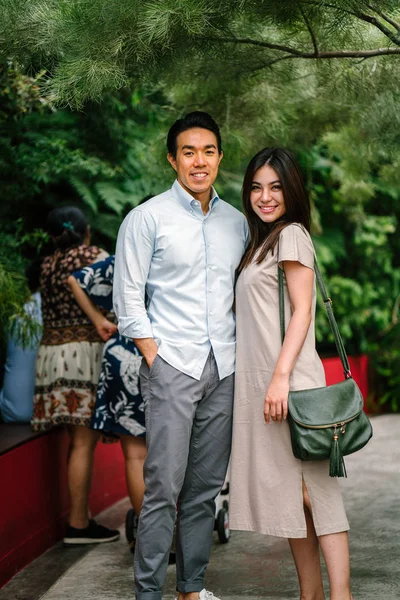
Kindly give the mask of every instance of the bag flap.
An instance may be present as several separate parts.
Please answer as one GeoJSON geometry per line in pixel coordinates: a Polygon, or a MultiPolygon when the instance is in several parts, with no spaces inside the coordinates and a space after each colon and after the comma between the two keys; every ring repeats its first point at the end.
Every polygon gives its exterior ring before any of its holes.
{"type": "Polygon", "coordinates": [[[329,386],[305,390],[294,391],[289,393],[288,405],[289,413],[294,420],[306,426],[318,427],[347,421],[355,417],[363,409],[363,398],[357,385],[353,379],[350,378],[342,382],[329,386]]]}

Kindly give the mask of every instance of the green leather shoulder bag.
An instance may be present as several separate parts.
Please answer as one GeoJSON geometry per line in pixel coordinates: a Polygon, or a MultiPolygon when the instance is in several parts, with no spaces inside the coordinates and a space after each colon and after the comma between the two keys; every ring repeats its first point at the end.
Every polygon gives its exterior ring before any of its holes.
{"type": "MultiPolygon", "coordinates": [[[[372,426],[363,409],[363,397],[351,374],[348,359],[332,308],[332,302],[327,294],[316,259],[314,259],[314,267],[317,281],[334,337],[337,350],[344,369],[344,381],[334,385],[290,392],[288,399],[288,417],[293,453],[296,458],[306,461],[313,461],[330,459],[330,477],[347,477],[343,456],[356,452],[365,446],[372,436],[372,426]]],[[[282,268],[278,266],[280,324],[282,344],[285,336],[284,287],[282,268]]]]}

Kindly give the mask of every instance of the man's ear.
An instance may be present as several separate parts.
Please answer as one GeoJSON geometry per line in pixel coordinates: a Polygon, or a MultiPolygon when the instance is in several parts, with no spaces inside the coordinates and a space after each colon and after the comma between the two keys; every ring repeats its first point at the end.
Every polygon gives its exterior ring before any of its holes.
{"type": "Polygon", "coordinates": [[[219,165],[222,159],[224,154],[222,150],[221,151],[219,157],[218,165],[219,165]]]}
{"type": "Polygon", "coordinates": [[[169,162],[175,171],[177,171],[177,166],[176,159],[172,154],[168,153],[167,156],[167,158],[169,162]]]}

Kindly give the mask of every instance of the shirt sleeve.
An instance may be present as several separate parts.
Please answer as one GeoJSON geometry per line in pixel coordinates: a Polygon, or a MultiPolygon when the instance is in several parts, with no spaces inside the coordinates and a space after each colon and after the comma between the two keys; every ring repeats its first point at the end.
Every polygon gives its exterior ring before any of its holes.
{"type": "Polygon", "coordinates": [[[287,261],[293,261],[298,262],[307,267],[314,270],[314,261],[315,253],[311,238],[307,231],[300,225],[291,224],[284,228],[281,233],[279,238],[278,257],[279,266],[282,268],[282,262],[287,261]]]}
{"type": "Polygon", "coordinates": [[[156,229],[154,221],[151,215],[139,209],[134,209],[125,219],[121,226],[118,236],[115,259],[113,295],[114,310],[118,319],[118,327],[120,334],[130,338],[149,338],[153,337],[152,327],[145,306],[145,289],[154,249],[154,245],[156,229]]]}
{"type": "Polygon", "coordinates": [[[73,273],[73,275],[77,280],[80,286],[94,303],[108,311],[112,310],[112,296],[113,274],[113,269],[114,257],[109,257],[104,260],[102,260],[73,273]]]}

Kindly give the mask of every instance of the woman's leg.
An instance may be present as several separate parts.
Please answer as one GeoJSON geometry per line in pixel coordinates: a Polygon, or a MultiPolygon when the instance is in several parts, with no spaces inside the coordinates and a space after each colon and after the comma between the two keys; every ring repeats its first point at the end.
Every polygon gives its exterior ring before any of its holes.
{"type": "Polygon", "coordinates": [[[319,536],[319,541],[327,569],[330,585],[330,600],[352,600],[350,588],[350,561],[348,540],[348,536],[347,532],[319,536]]]}
{"type": "Polygon", "coordinates": [[[140,438],[127,435],[121,435],[121,444],[125,459],[126,482],[131,503],[137,516],[139,516],[143,500],[145,485],[144,487],[143,467],[147,451],[145,438],[140,438]]]}
{"type": "Polygon", "coordinates": [[[317,538],[313,522],[311,505],[307,489],[303,480],[303,495],[304,507],[307,525],[307,539],[290,540],[291,549],[294,556],[299,577],[301,592],[301,600],[317,600],[324,598],[319,555],[319,545],[321,548],[327,569],[330,585],[330,600],[352,600],[350,588],[350,562],[347,532],[343,532],[321,536],[317,538]],[[316,568],[318,560],[318,571],[316,568]],[[318,579],[320,583],[316,584],[318,579]]]}
{"type": "Polygon", "coordinates": [[[294,558],[300,586],[300,600],[325,600],[323,588],[318,539],[316,535],[311,513],[311,507],[309,497],[303,481],[303,495],[304,507],[307,529],[307,537],[298,539],[289,539],[290,547],[294,558]]]}
{"type": "Polygon", "coordinates": [[[70,426],[68,430],[70,437],[70,443],[67,472],[68,476],[68,484],[70,500],[70,507],[69,524],[75,528],[83,528],[87,527],[89,514],[88,503],[93,465],[93,457],[95,448],[99,437],[99,433],[85,426],[70,426]]]}

